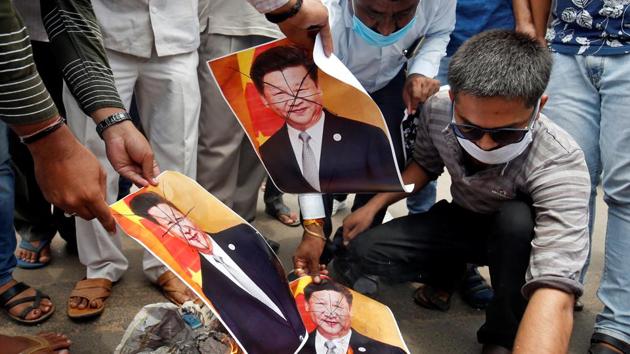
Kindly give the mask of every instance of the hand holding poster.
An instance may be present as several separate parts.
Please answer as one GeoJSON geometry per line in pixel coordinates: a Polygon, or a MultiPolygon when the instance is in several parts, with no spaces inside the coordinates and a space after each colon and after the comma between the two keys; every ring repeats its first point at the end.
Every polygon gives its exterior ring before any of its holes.
{"type": "Polygon", "coordinates": [[[318,67],[309,52],[292,45],[285,39],[242,51],[208,62],[211,70],[224,96],[247,135],[276,186],[284,192],[297,193],[321,192],[328,193],[394,191],[404,190],[385,121],[377,105],[339,61],[319,60],[326,68],[318,67]],[[326,72],[337,74],[341,72],[352,79],[336,78],[326,72]]]}

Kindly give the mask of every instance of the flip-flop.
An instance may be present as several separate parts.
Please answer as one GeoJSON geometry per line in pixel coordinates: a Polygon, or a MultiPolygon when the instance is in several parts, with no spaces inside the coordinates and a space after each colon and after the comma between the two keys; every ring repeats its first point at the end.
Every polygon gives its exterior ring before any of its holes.
{"type": "Polygon", "coordinates": [[[49,264],[50,260],[47,262],[39,262],[39,259],[41,251],[50,244],[50,239],[46,240],[42,240],[38,246],[34,246],[30,243],[24,240],[21,240],[19,247],[27,251],[32,252],[36,254],[37,261],[32,263],[23,260],[17,257],[17,266],[24,269],[36,269],[41,268],[49,264]]]}
{"type": "Polygon", "coordinates": [[[291,210],[286,206],[281,198],[278,198],[271,202],[265,204],[265,213],[272,217],[276,218],[279,221],[286,226],[295,227],[299,226],[301,223],[299,219],[297,219],[293,222],[289,223],[284,222],[279,216],[284,215],[290,218],[291,210]]]}

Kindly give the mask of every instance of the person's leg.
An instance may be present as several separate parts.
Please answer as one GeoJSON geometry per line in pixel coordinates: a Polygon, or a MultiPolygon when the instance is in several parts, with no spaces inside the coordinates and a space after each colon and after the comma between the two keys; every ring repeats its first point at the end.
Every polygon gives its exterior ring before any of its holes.
{"type": "Polygon", "coordinates": [[[468,211],[454,204],[443,201],[437,203],[426,213],[404,216],[368,230],[355,238],[349,245],[349,271],[347,275],[350,283],[359,276],[368,275],[376,275],[394,281],[413,281],[427,271],[434,275],[432,284],[442,288],[448,288],[453,286],[452,280],[460,274],[465,261],[480,261],[485,252],[481,229],[485,229],[486,216],[468,211]]]}
{"type": "Polygon", "coordinates": [[[237,178],[239,170],[240,151],[244,137],[244,132],[223,97],[207,65],[207,61],[230,53],[234,51],[246,48],[246,43],[241,43],[240,37],[209,34],[204,32],[201,36],[201,43],[198,51],[199,55],[198,75],[201,94],[201,104],[199,122],[199,130],[197,164],[197,181],[207,190],[229,207],[233,208],[233,200],[237,186],[237,178]]]}
{"type": "Polygon", "coordinates": [[[201,94],[201,108],[199,122],[199,133],[197,163],[197,180],[202,186],[245,219],[250,221],[254,219],[259,188],[265,175],[265,172],[242,129],[222,96],[220,91],[208,68],[207,61],[240,50],[268,42],[271,38],[259,36],[228,36],[206,33],[202,33],[201,42],[198,52],[199,56],[198,74],[201,94]]]}
{"type": "MultiPolygon", "coordinates": [[[[143,129],[153,149],[156,161],[162,170],[175,170],[192,178],[196,177],[198,131],[200,104],[199,82],[197,74],[198,58],[198,52],[194,52],[164,57],[158,57],[154,52],[151,59],[145,60],[138,66],[139,76],[135,88],[135,96],[143,129]]],[[[167,269],[160,261],[149,253],[145,251],[143,259],[143,267],[145,274],[152,282],[157,283],[158,279],[167,269]]]]}
{"type": "MultiPolygon", "coordinates": [[[[98,279],[106,279],[113,282],[118,281],[128,267],[128,261],[122,251],[121,236],[120,230],[113,235],[109,234],[97,220],[87,221],[76,217],[77,248],[80,262],[86,267],[86,276],[87,280],[98,279]]],[[[113,169],[106,156],[105,145],[96,132],[94,123],[90,117],[85,116],[78,104],[66,86],[64,84],[64,102],[67,113],[68,124],[76,137],[83,144],[97,157],[106,174],[107,202],[112,203],[116,200],[118,189],[119,174],[113,169]]],[[[137,77],[137,64],[133,57],[108,50],[108,59],[113,72],[117,89],[125,106],[129,107],[134,87],[137,77]]],[[[103,301],[99,299],[89,303],[87,299],[73,296],[69,302],[69,309],[97,309],[102,307],[103,301]]]]}
{"type": "MultiPolygon", "coordinates": [[[[570,134],[583,150],[591,181],[591,194],[589,202],[589,227],[591,234],[595,217],[595,211],[596,188],[600,181],[602,166],[600,151],[600,96],[594,83],[598,79],[598,75],[590,70],[583,56],[575,56],[553,53],[554,62],[550,80],[546,93],[549,99],[542,112],[550,119],[570,134]]],[[[589,261],[588,259],[581,274],[582,284],[588,269],[589,261]]]]}
{"type": "MultiPolygon", "coordinates": [[[[20,143],[16,135],[11,133],[10,146],[13,166],[15,174],[15,204],[14,225],[22,240],[29,243],[36,249],[43,247],[39,253],[39,258],[36,252],[18,246],[16,254],[19,259],[31,263],[36,263],[46,264],[50,259],[50,246],[40,246],[43,241],[46,245],[55,235],[59,226],[66,225],[69,221],[72,226],[68,232],[64,232],[62,236],[66,236],[71,247],[76,247],[76,236],[74,232],[74,222],[73,217],[67,218],[61,213],[51,213],[51,205],[43,196],[36,181],[33,166],[33,161],[27,147],[20,143]]],[[[45,85],[61,115],[65,116],[62,95],[63,79],[61,71],[56,67],[54,61],[50,60],[53,56],[50,43],[46,42],[32,41],[33,57],[39,73],[45,85]]]]}
{"type": "Polygon", "coordinates": [[[630,252],[630,157],[626,151],[630,151],[630,114],[627,110],[627,104],[630,100],[630,55],[624,55],[596,58],[603,64],[599,84],[601,99],[601,121],[600,144],[603,168],[603,181],[604,199],[608,207],[608,217],[606,237],[604,270],[602,276],[598,296],[604,305],[604,309],[596,318],[595,333],[608,335],[625,342],[630,351],[630,260],[628,256],[630,252]]]}
{"type": "Polygon", "coordinates": [[[16,246],[16,237],[13,225],[14,191],[14,177],[10,165],[10,159],[8,143],[7,126],[0,121],[0,304],[15,318],[20,321],[43,321],[51,315],[53,310],[52,302],[47,298],[42,299],[38,304],[36,299],[12,306],[11,303],[27,297],[36,296],[36,290],[27,286],[20,288],[15,287],[17,283],[13,278],[13,271],[17,262],[14,253],[16,246]]]}
{"type": "Polygon", "coordinates": [[[291,211],[289,207],[284,203],[283,194],[275,185],[267,175],[267,177],[263,198],[265,206],[265,212],[270,216],[275,218],[279,221],[288,226],[298,226],[300,223],[299,219],[296,213],[291,211]]]}
{"type": "Polygon", "coordinates": [[[531,249],[531,242],[534,231],[534,220],[531,206],[527,203],[520,201],[507,201],[485,227],[487,233],[487,262],[490,268],[491,279],[494,295],[486,310],[486,321],[477,333],[479,342],[488,345],[498,345],[510,349],[516,336],[519,324],[525,310],[527,302],[521,293],[521,289],[525,282],[525,274],[529,265],[531,249]]]}
{"type": "Polygon", "coordinates": [[[16,259],[13,253],[16,246],[15,232],[13,226],[14,194],[14,176],[10,166],[10,158],[7,137],[7,127],[4,123],[0,122],[0,287],[12,280],[12,274],[16,264],[16,259]]]}
{"type": "Polygon", "coordinates": [[[260,187],[267,173],[257,156],[248,140],[245,137],[241,142],[239,162],[238,168],[237,183],[233,199],[233,210],[243,218],[249,222],[253,221],[256,216],[257,203],[260,187]]]}
{"type": "MultiPolygon", "coordinates": [[[[33,160],[27,147],[19,141],[18,136],[11,132],[9,138],[12,161],[12,166],[15,176],[15,200],[14,225],[23,242],[27,242],[38,249],[41,243],[50,241],[57,232],[51,210],[51,205],[43,196],[35,178],[33,160]]],[[[44,264],[50,262],[50,246],[46,246],[38,253],[18,246],[16,257],[24,262],[44,264]]]]}

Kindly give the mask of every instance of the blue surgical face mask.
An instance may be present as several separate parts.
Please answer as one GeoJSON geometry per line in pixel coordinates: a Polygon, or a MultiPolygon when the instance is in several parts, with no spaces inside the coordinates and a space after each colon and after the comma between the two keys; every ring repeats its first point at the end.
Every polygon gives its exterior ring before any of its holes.
{"type": "Polygon", "coordinates": [[[353,31],[359,35],[362,39],[370,45],[380,47],[384,47],[392,45],[402,39],[408,31],[412,28],[416,21],[416,16],[406,25],[402,28],[386,36],[374,31],[363,23],[356,15],[356,11],[354,11],[353,18],[353,31]]]}

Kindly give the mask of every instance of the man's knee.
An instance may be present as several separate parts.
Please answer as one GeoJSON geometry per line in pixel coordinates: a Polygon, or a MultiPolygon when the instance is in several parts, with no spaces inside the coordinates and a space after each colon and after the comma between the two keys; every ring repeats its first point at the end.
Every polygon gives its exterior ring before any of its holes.
{"type": "Polygon", "coordinates": [[[371,254],[373,250],[374,243],[373,230],[368,230],[356,236],[348,245],[348,249],[351,259],[356,260],[356,261],[369,259],[373,258],[371,254]]]}
{"type": "Polygon", "coordinates": [[[531,241],[534,229],[534,223],[531,205],[523,201],[514,200],[505,202],[496,214],[492,231],[493,237],[493,241],[501,243],[504,247],[510,245],[518,247],[529,246],[531,241]]]}

